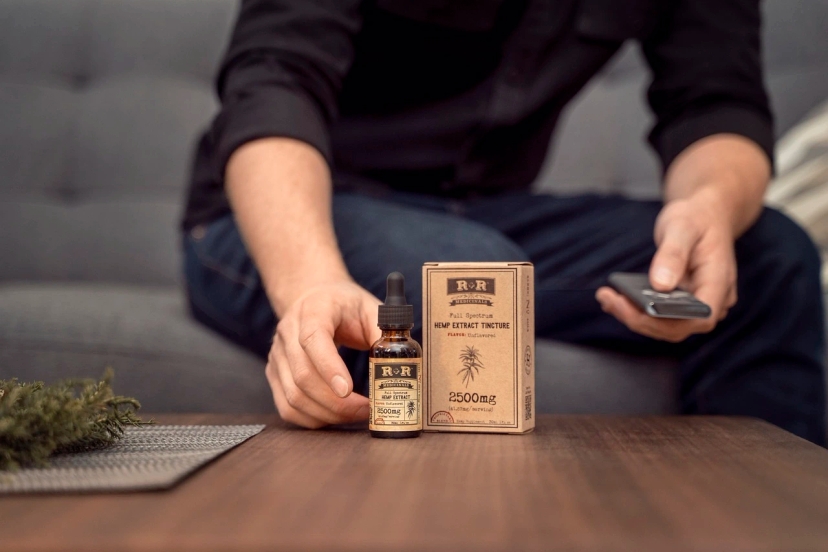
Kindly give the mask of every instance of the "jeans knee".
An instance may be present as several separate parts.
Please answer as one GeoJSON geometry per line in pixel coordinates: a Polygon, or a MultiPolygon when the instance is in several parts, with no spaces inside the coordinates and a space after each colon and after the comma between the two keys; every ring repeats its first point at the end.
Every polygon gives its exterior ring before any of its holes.
{"type": "Polygon", "coordinates": [[[450,225],[433,234],[431,239],[422,242],[406,251],[407,255],[409,270],[417,275],[416,282],[420,280],[419,275],[423,264],[427,262],[525,262],[529,260],[527,254],[516,244],[499,232],[479,224],[463,221],[462,223],[450,225]]]}
{"type": "Polygon", "coordinates": [[[396,223],[380,229],[379,233],[356,235],[340,233],[340,241],[346,252],[345,258],[350,272],[357,282],[381,299],[385,297],[385,281],[387,274],[393,271],[401,271],[406,278],[406,293],[409,303],[414,305],[416,323],[415,330],[419,327],[421,300],[421,276],[423,263],[430,262],[528,262],[528,256],[521,248],[501,233],[484,225],[454,217],[437,216],[430,213],[417,213],[415,218],[404,212],[397,212],[396,223]]]}
{"type": "Polygon", "coordinates": [[[431,261],[452,262],[525,262],[529,260],[527,254],[518,245],[501,233],[485,226],[474,223],[468,223],[457,228],[440,243],[431,248],[431,261]]]}
{"type": "Polygon", "coordinates": [[[522,262],[528,260],[528,255],[516,244],[501,233],[485,225],[452,214],[415,207],[355,194],[340,194],[334,197],[333,214],[338,243],[351,276],[363,287],[381,299],[385,297],[386,276],[393,271],[400,271],[406,278],[406,293],[408,301],[414,306],[415,320],[415,337],[420,326],[422,289],[421,282],[422,267],[424,262],[486,262],[505,261],[522,262]]]}
{"type": "Polygon", "coordinates": [[[267,353],[275,324],[275,318],[254,265],[246,251],[233,219],[229,216],[217,220],[199,231],[184,236],[184,273],[188,299],[192,315],[202,323],[258,354],[263,355],[267,353]]]}

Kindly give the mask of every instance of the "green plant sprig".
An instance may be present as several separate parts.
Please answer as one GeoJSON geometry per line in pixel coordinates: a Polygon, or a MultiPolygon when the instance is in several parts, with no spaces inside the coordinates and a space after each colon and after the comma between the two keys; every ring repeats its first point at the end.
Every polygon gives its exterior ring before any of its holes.
{"type": "Polygon", "coordinates": [[[101,447],[114,442],[122,437],[126,426],[144,423],[135,415],[141,404],[136,399],[114,395],[111,385],[113,374],[112,369],[107,369],[101,381],[97,382],[93,379],[70,379],[47,386],[43,382],[19,383],[17,379],[0,380],[0,470],[15,470],[21,467],[40,467],[48,465],[48,459],[54,454],[101,447]]]}
{"type": "Polygon", "coordinates": [[[485,368],[481,360],[482,355],[479,350],[473,346],[466,346],[461,352],[459,358],[464,366],[458,371],[458,375],[462,375],[462,381],[468,389],[469,382],[474,380],[475,375],[479,375],[480,369],[485,368]]]}

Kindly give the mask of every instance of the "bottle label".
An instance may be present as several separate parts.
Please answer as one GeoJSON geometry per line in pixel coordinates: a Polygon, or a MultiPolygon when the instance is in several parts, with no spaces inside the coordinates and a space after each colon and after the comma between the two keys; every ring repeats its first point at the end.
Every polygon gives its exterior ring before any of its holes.
{"type": "Polygon", "coordinates": [[[414,431],[422,429],[421,389],[421,375],[422,358],[395,359],[369,358],[369,396],[371,407],[369,429],[375,431],[414,431]]]}

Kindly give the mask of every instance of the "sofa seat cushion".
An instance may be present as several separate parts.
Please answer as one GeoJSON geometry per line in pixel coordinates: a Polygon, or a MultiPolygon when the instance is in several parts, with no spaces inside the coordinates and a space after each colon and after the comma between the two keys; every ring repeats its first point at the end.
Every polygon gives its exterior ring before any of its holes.
{"type": "Polygon", "coordinates": [[[22,380],[43,380],[49,382],[68,377],[99,377],[107,366],[115,370],[115,392],[139,398],[146,412],[236,412],[269,413],[275,411],[265,376],[263,361],[191,321],[180,289],[72,284],[0,284],[0,378],[16,377],[22,380]]]}
{"type": "MultiPolygon", "coordinates": [[[[53,381],[64,377],[99,376],[108,365],[116,371],[115,392],[138,397],[147,412],[272,412],[274,407],[263,370],[263,361],[196,324],[189,316],[182,293],[177,288],[158,288],[72,284],[9,284],[0,286],[0,378],[53,381]]],[[[539,340],[537,358],[537,406],[539,412],[572,413],[669,413],[675,411],[675,371],[670,363],[624,356],[539,340]]]]}
{"type": "Polygon", "coordinates": [[[578,414],[641,415],[678,414],[678,368],[676,360],[656,357],[646,357],[624,354],[538,339],[536,345],[536,377],[537,411],[543,413],[578,414]]]}

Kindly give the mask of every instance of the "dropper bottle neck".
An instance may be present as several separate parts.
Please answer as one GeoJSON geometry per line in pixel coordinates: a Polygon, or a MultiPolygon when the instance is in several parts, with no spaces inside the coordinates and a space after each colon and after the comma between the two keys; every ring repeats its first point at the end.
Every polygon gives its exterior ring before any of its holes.
{"type": "Polygon", "coordinates": [[[413,306],[407,303],[405,295],[405,280],[403,275],[398,272],[394,272],[388,275],[386,286],[386,297],[384,303],[378,306],[378,326],[384,332],[388,330],[410,330],[414,323],[413,306]]]}
{"type": "Polygon", "coordinates": [[[410,338],[411,329],[382,329],[382,338],[386,338],[390,339],[397,338],[410,338]]]}

